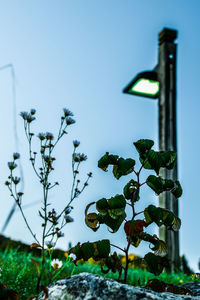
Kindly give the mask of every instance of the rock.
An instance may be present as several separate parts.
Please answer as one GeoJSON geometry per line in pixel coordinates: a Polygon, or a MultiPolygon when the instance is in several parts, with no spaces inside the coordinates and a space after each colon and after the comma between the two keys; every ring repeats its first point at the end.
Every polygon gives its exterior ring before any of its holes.
{"type": "MultiPolygon", "coordinates": [[[[105,278],[99,275],[87,273],[79,273],[81,274],[74,275],[65,279],[59,280],[55,283],[50,285],[48,288],[48,300],[140,300],[138,299],[149,300],[151,299],[156,300],[166,299],[173,300],[171,299],[181,300],[183,299],[188,300],[192,299],[195,300],[199,299],[200,300],[200,296],[179,295],[170,293],[159,293],[140,287],[136,287],[130,286],[126,284],[122,284],[112,279],[105,278]]],[[[39,294],[38,300],[42,300],[45,299],[44,291],[39,294]]]]}
{"type": "MultiPolygon", "coordinates": [[[[182,284],[181,286],[191,290],[195,296],[200,296],[200,282],[190,282],[188,283],[182,284]]],[[[199,298],[200,300],[200,297],[199,298]]]]}

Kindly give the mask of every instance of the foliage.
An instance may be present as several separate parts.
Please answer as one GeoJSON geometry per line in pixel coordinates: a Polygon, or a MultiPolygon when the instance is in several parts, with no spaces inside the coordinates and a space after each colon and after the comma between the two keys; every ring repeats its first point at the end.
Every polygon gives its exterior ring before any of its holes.
{"type": "Polygon", "coordinates": [[[43,276],[47,267],[49,274],[49,280],[48,284],[57,276],[54,271],[55,268],[51,266],[52,254],[58,238],[65,236],[61,231],[65,225],[74,221],[70,215],[72,209],[71,202],[75,199],[83,192],[87,185],[92,173],[88,173],[86,181],[80,187],[80,179],[77,178],[79,171],[80,164],[88,158],[84,153],[77,153],[80,142],[76,140],[73,141],[74,149],[72,155],[72,164],[73,180],[69,200],[62,211],[58,215],[54,208],[50,210],[47,208],[52,204],[48,203],[48,198],[50,191],[58,185],[58,182],[52,183],[50,178],[54,168],[54,161],[57,159],[52,155],[57,144],[63,136],[67,134],[68,127],[75,123],[72,112],[65,108],[64,107],[60,122],[60,126],[56,140],[51,132],[39,133],[37,136],[39,143],[39,153],[32,149],[32,143],[35,135],[31,130],[31,124],[35,119],[36,109],[31,109],[29,113],[27,112],[21,112],[20,115],[24,122],[25,135],[28,141],[29,151],[29,159],[33,169],[42,187],[43,205],[38,212],[42,220],[42,239],[41,243],[33,232],[23,212],[22,203],[23,192],[19,189],[20,177],[14,176],[15,169],[17,168],[16,162],[20,157],[19,153],[14,153],[12,162],[8,162],[8,166],[10,173],[5,184],[8,188],[13,198],[16,202],[19,208],[23,218],[34,240],[30,247],[41,249],[41,258],[40,260],[33,258],[31,260],[36,270],[38,279],[37,280],[36,291],[38,294],[42,286],[43,276]],[[49,265],[45,263],[45,262],[49,255],[50,261],[49,265]],[[61,224],[58,223],[62,217],[61,224]]]}
{"type": "MultiPolygon", "coordinates": [[[[5,283],[8,289],[6,291],[9,297],[9,291],[13,290],[19,294],[21,300],[26,300],[32,296],[35,292],[35,286],[37,282],[37,274],[35,269],[32,263],[31,258],[38,259],[31,253],[28,254],[15,248],[13,249],[8,248],[2,252],[0,248],[0,282],[5,285],[5,283]],[[23,267],[19,269],[19,266],[23,266],[23,267]]],[[[107,278],[117,279],[116,273],[107,273],[105,274],[101,272],[101,268],[100,261],[97,265],[97,261],[93,261],[89,260],[88,262],[82,263],[77,262],[77,266],[75,270],[73,262],[66,263],[66,259],[63,253],[63,257],[61,260],[64,266],[56,279],[53,280],[52,283],[60,279],[66,278],[70,276],[74,271],[74,274],[78,274],[83,272],[87,272],[96,274],[101,275],[107,278]]],[[[129,273],[127,277],[127,284],[134,286],[145,286],[149,280],[153,279],[156,277],[147,271],[136,267],[132,268],[132,264],[130,263],[129,273]]],[[[198,281],[199,283],[199,279],[193,279],[189,276],[183,273],[175,273],[169,274],[164,272],[157,277],[156,278],[161,280],[169,284],[173,283],[174,284],[179,285],[183,283],[191,282],[191,280],[198,281]]],[[[49,271],[47,267],[44,273],[44,279],[43,283],[47,286],[49,278],[49,271]]],[[[129,254],[130,261],[131,260],[135,259],[135,255],[129,254]]],[[[123,265],[125,262],[124,257],[120,257],[123,265]]],[[[50,264],[50,260],[48,258],[44,264],[50,264]]]]}
{"type": "Polygon", "coordinates": [[[168,266],[169,262],[166,257],[167,253],[167,247],[164,241],[160,240],[157,236],[148,234],[145,230],[150,224],[154,223],[160,226],[164,225],[169,230],[177,231],[181,225],[181,220],[170,211],[166,209],[150,205],[140,212],[135,213],[135,204],[140,198],[140,188],[145,184],[153,190],[157,195],[167,191],[172,193],[178,199],[182,194],[182,189],[179,181],[174,181],[167,179],[163,179],[159,174],[160,168],[165,168],[169,170],[173,168],[176,162],[176,154],[172,151],[154,151],[152,148],[154,144],[153,140],[141,139],[134,143],[135,148],[139,154],[139,158],[141,165],[139,171],[135,171],[135,160],[130,158],[125,159],[117,155],[113,155],[108,152],[98,161],[98,167],[106,171],[111,164],[114,177],[118,180],[123,176],[133,173],[136,175],[136,179],[132,179],[127,183],[123,189],[123,194],[114,196],[108,199],[102,198],[95,202],[88,204],[85,211],[85,224],[95,232],[99,229],[102,224],[107,225],[112,233],[116,233],[124,222],[124,230],[128,243],[126,248],[122,249],[115,245],[110,244],[109,239],[101,242],[106,244],[108,250],[110,246],[116,247],[125,253],[126,261],[125,267],[122,266],[115,253],[111,255],[106,251],[107,258],[101,255],[97,255],[98,251],[91,251],[92,247],[99,244],[101,241],[90,243],[88,242],[71,248],[69,252],[78,255],[78,259],[82,258],[85,262],[90,258],[97,259],[97,257],[101,260],[101,264],[104,265],[113,272],[118,270],[119,274],[119,279],[124,268],[124,281],[126,284],[128,267],[130,263],[128,256],[130,246],[138,247],[141,241],[145,241],[150,243],[152,252],[147,253],[143,259],[149,271],[156,275],[162,274],[163,268],[168,266]],[[150,170],[155,171],[157,175],[150,175],[145,182],[140,183],[140,173],[143,168],[150,170]],[[129,220],[126,219],[126,208],[130,206],[132,213],[132,218],[129,220]],[[96,208],[97,212],[88,213],[89,208],[96,203],[96,208]],[[81,251],[82,247],[87,247],[87,256],[81,251]],[[139,214],[143,214],[145,218],[135,219],[139,214]]]}

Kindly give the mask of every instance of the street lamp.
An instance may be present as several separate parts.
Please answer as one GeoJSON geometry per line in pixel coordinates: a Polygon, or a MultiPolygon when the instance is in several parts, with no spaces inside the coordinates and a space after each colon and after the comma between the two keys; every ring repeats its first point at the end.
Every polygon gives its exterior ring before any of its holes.
{"type": "MultiPolygon", "coordinates": [[[[172,29],[164,28],[159,34],[159,51],[158,64],[154,70],[140,73],[124,88],[123,93],[157,99],[158,97],[159,123],[158,129],[159,131],[159,151],[165,151],[169,150],[177,152],[177,138],[176,115],[176,45],[174,42],[177,37],[177,31],[172,29]]],[[[171,261],[170,271],[173,271],[180,267],[179,244],[179,232],[168,231],[163,225],[159,229],[159,236],[161,240],[165,241],[168,247],[168,257],[171,261]]],[[[159,206],[171,210],[177,217],[179,213],[178,206],[178,201],[170,192],[165,192],[159,195],[159,206]]],[[[177,180],[177,163],[172,171],[161,168],[160,175],[165,179],[177,180]]]]}
{"type": "Polygon", "coordinates": [[[132,94],[138,96],[153,98],[158,98],[159,89],[159,85],[158,76],[156,71],[146,71],[138,74],[137,75],[124,89],[123,92],[125,93],[132,94]]]}

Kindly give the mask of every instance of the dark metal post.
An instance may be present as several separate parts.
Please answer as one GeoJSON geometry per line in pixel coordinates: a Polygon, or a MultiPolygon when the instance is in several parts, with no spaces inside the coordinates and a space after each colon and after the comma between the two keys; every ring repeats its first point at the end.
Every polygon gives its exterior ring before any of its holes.
{"type": "MultiPolygon", "coordinates": [[[[177,31],[165,28],[159,33],[159,53],[158,76],[160,84],[160,89],[158,105],[159,107],[159,150],[162,151],[171,150],[177,152],[177,142],[176,119],[176,45],[174,42],[177,37],[177,31]]],[[[168,256],[171,265],[169,271],[173,271],[180,267],[179,248],[179,233],[167,229],[162,225],[159,229],[159,237],[166,242],[168,249],[168,256]]],[[[164,192],[159,197],[159,206],[171,210],[178,217],[178,200],[169,192],[164,192]]],[[[161,169],[160,174],[163,178],[168,179],[177,180],[177,163],[173,170],[169,170],[161,169]]]]}

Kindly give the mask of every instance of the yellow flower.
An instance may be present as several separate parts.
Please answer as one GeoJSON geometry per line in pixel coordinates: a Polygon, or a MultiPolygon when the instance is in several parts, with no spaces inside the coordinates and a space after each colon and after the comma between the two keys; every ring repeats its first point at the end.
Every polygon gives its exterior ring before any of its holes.
{"type": "Polygon", "coordinates": [[[91,258],[93,257],[89,258],[87,262],[90,264],[95,264],[95,262],[93,258],[91,258]]]}
{"type": "Polygon", "coordinates": [[[67,257],[68,257],[68,252],[64,252],[64,256],[67,257]]]}
{"type": "Polygon", "coordinates": [[[183,280],[180,280],[179,283],[182,284],[183,282],[183,280]]]}
{"type": "Polygon", "coordinates": [[[124,255],[121,259],[122,264],[126,263],[126,257],[124,255]]]}
{"type": "Polygon", "coordinates": [[[131,262],[134,260],[138,259],[139,257],[133,254],[129,254],[128,257],[131,262]]]}
{"type": "Polygon", "coordinates": [[[75,263],[80,264],[78,263],[83,264],[84,263],[84,259],[80,259],[75,263]]]}

